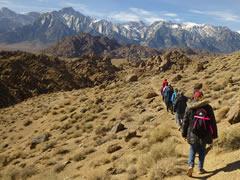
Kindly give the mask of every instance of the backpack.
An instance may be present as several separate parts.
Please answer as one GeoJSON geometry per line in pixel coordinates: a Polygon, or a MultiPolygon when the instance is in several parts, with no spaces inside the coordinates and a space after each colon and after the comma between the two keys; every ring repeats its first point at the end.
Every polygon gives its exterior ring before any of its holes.
{"type": "Polygon", "coordinates": [[[192,132],[201,139],[208,139],[210,137],[212,139],[213,132],[213,128],[211,124],[211,119],[209,118],[206,110],[202,108],[201,108],[197,110],[196,111],[194,115],[194,123],[193,125],[192,132]]]}

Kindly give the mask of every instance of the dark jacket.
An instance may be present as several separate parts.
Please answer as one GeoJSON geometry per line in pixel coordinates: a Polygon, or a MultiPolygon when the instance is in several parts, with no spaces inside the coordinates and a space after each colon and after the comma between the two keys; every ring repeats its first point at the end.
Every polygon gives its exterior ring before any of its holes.
{"type": "Polygon", "coordinates": [[[188,98],[187,97],[183,95],[181,95],[177,96],[177,97],[174,104],[173,103],[174,107],[173,105],[174,109],[174,113],[175,112],[179,114],[184,114],[186,109],[187,105],[188,98]]]}
{"type": "Polygon", "coordinates": [[[214,139],[218,137],[216,122],[213,110],[211,106],[209,105],[207,101],[199,101],[201,102],[189,103],[184,116],[182,132],[182,136],[186,138],[189,144],[211,144],[213,140],[214,139]],[[194,115],[197,109],[200,109],[198,108],[202,108],[206,110],[208,115],[211,120],[210,122],[212,127],[213,127],[213,132],[212,136],[210,135],[206,136],[205,138],[201,139],[195,135],[192,131],[193,126],[194,122],[194,115]]]}

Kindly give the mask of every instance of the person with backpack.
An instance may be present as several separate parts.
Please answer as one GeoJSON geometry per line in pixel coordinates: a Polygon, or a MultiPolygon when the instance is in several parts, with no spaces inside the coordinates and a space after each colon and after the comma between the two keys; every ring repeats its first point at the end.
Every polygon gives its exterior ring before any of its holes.
{"type": "Polygon", "coordinates": [[[213,110],[213,108],[209,105],[207,101],[203,99],[203,93],[200,91],[196,91],[194,94],[192,103],[188,104],[184,117],[182,129],[182,136],[187,139],[187,140],[190,145],[189,159],[188,162],[189,168],[187,172],[187,174],[190,178],[192,175],[194,166],[194,162],[196,153],[198,153],[199,157],[199,174],[202,174],[207,172],[203,169],[206,152],[206,145],[208,144],[212,144],[213,140],[214,139],[218,137],[217,128],[215,117],[213,110]]]}
{"type": "Polygon", "coordinates": [[[166,86],[165,87],[163,93],[165,105],[166,105],[167,111],[168,111],[170,110],[173,114],[173,111],[171,99],[173,92],[173,88],[170,84],[166,86]]]}
{"type": "Polygon", "coordinates": [[[176,89],[178,88],[174,89],[174,91],[171,97],[171,100],[173,107],[174,110],[174,106],[178,93],[178,89],[176,89]]]}
{"type": "Polygon", "coordinates": [[[165,89],[166,86],[168,86],[168,82],[167,79],[164,79],[162,83],[162,86],[160,91],[161,91],[162,98],[164,101],[164,97],[163,93],[165,89]]]}
{"type": "Polygon", "coordinates": [[[176,111],[176,122],[179,127],[179,131],[181,129],[182,125],[185,112],[187,105],[188,98],[185,96],[183,92],[179,92],[177,96],[174,104],[173,105],[173,109],[175,113],[176,111]]]}

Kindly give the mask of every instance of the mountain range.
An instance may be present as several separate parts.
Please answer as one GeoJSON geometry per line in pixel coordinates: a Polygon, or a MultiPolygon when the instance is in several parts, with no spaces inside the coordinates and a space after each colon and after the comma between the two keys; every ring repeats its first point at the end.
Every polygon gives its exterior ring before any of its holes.
{"type": "Polygon", "coordinates": [[[163,21],[157,21],[149,25],[148,25],[141,21],[139,22],[117,23],[105,20],[97,20],[94,18],[84,15],[70,7],[68,8],[64,8],[58,11],[43,13],[42,14],[34,12],[22,15],[20,15],[6,8],[2,8],[0,11],[0,21],[1,25],[0,32],[0,43],[5,43],[10,44],[15,43],[28,42],[55,43],[61,41],[63,37],[76,35],[82,32],[90,34],[94,36],[105,36],[111,39],[115,39],[119,44],[134,44],[147,46],[159,49],[176,47],[198,49],[214,52],[232,52],[240,49],[240,34],[231,30],[227,27],[215,26],[205,24],[183,23],[182,24],[178,23],[163,21]]]}

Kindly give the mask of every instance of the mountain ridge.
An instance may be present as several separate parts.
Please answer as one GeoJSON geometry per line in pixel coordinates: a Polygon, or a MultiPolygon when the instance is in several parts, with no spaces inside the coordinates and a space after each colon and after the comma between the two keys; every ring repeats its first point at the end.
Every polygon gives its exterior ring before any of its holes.
{"type": "Polygon", "coordinates": [[[240,34],[231,30],[227,27],[207,25],[208,24],[182,23],[176,23],[168,21],[157,21],[149,25],[142,22],[115,23],[103,19],[101,20],[97,20],[91,17],[86,16],[70,7],[64,8],[58,11],[54,11],[41,14],[33,23],[21,26],[9,31],[0,34],[0,43],[16,43],[24,41],[38,41],[46,43],[53,43],[62,40],[64,37],[78,34],[82,32],[89,33],[94,36],[102,35],[115,40],[122,44],[137,44],[151,47],[161,49],[173,47],[200,49],[203,50],[208,50],[212,52],[222,52],[226,53],[236,51],[240,49],[240,34]]]}

